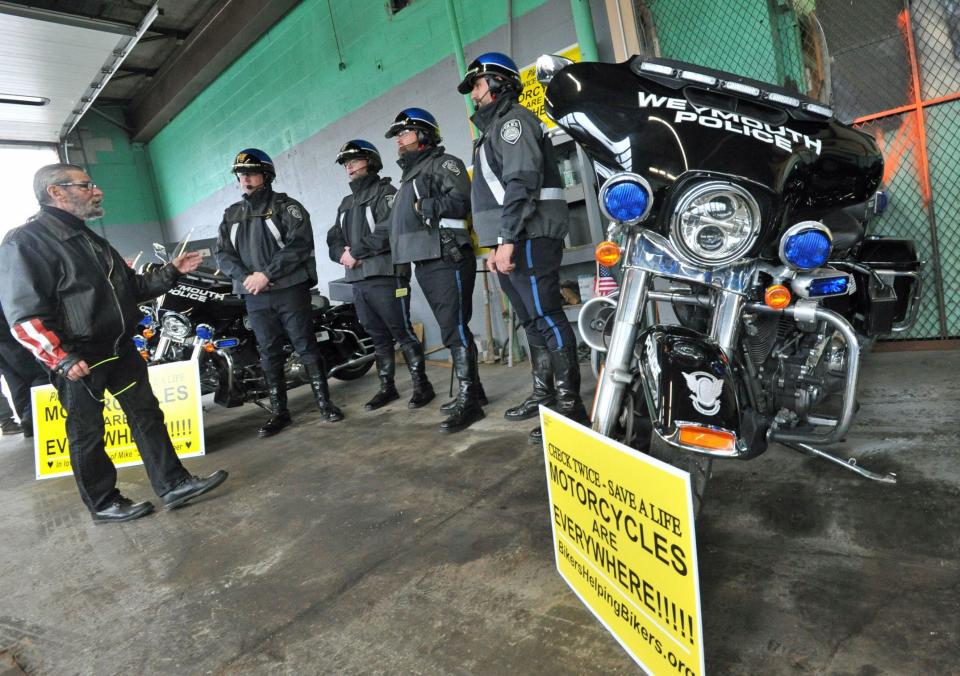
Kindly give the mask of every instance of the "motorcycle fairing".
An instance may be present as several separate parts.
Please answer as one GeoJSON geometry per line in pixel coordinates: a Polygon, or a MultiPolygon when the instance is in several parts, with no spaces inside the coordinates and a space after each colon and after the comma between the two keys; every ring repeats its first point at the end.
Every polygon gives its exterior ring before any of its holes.
{"type": "Polygon", "coordinates": [[[766,448],[752,412],[743,410],[740,405],[732,366],[717,342],[690,329],[679,326],[655,325],[642,332],[637,340],[638,357],[647,404],[654,432],[666,442],[684,450],[724,457],[752,457],[766,448]],[[735,448],[729,451],[714,451],[679,443],[680,428],[687,424],[733,433],[736,438],[735,448]]]}

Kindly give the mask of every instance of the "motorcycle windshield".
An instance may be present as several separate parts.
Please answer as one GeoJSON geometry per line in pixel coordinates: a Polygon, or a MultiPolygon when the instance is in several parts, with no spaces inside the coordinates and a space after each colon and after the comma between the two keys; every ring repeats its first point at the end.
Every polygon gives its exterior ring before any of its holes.
{"type": "Polygon", "coordinates": [[[876,190],[882,176],[883,160],[873,138],[838,122],[817,102],[791,94],[779,88],[723,72],[668,60],[636,57],[621,64],[573,63],[556,74],[548,85],[545,98],[547,114],[583,146],[593,160],[600,180],[620,171],[630,171],[645,176],[656,192],[670,187],[687,174],[706,172],[739,177],[767,188],[801,210],[832,209],[865,201],[876,190]],[[659,67],[655,74],[644,63],[659,67]]]}

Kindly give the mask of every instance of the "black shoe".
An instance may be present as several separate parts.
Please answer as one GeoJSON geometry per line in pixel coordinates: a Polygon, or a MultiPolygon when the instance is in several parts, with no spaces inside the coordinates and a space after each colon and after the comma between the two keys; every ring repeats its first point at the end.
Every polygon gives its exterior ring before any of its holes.
{"type": "Polygon", "coordinates": [[[279,432],[291,424],[292,420],[289,411],[284,410],[279,413],[272,415],[264,425],[258,430],[258,436],[262,438],[271,436],[279,432]]]}
{"type": "Polygon", "coordinates": [[[32,438],[34,435],[32,426],[22,425],[23,433],[24,438],[32,438]]]}
{"type": "Polygon", "coordinates": [[[380,390],[364,405],[364,410],[371,411],[378,409],[393,401],[399,399],[399,394],[395,387],[391,385],[387,390],[382,385],[380,390]]]}
{"type": "Polygon", "coordinates": [[[474,423],[485,418],[485,413],[481,407],[475,402],[468,402],[462,406],[455,406],[453,411],[445,420],[440,423],[440,431],[448,433],[455,433],[467,428],[474,423]]]}
{"type": "Polygon", "coordinates": [[[204,478],[191,476],[183,480],[173,489],[161,496],[162,503],[165,510],[170,510],[181,506],[187,502],[217,487],[227,479],[228,473],[221,469],[204,478]]]}
{"type": "Polygon", "coordinates": [[[338,422],[344,420],[344,414],[338,407],[328,400],[322,403],[318,400],[318,408],[323,419],[328,422],[338,422]]]}
{"type": "Polygon", "coordinates": [[[310,383],[314,396],[316,404],[323,419],[328,422],[338,422],[344,419],[344,415],[340,409],[331,401],[328,383],[323,369],[320,364],[304,364],[310,378],[310,383]]]}
{"type": "Polygon", "coordinates": [[[21,434],[23,431],[22,427],[12,417],[0,422],[0,432],[3,436],[21,434]]]}
{"type": "Polygon", "coordinates": [[[90,513],[95,524],[105,523],[124,522],[137,519],[153,512],[155,506],[149,501],[134,503],[129,499],[119,495],[117,498],[103,509],[90,513]]]}
{"type": "Polygon", "coordinates": [[[431,383],[427,382],[425,385],[417,386],[415,385],[413,394],[408,403],[408,409],[416,409],[424,406],[432,401],[436,395],[431,383]]]}
{"type": "MultiPolygon", "coordinates": [[[[451,414],[459,400],[455,398],[441,405],[439,409],[442,413],[451,414]]],[[[478,383],[478,400],[481,406],[485,406],[489,404],[489,402],[485,393],[482,383],[478,383]]]]}
{"type": "Polygon", "coordinates": [[[521,404],[507,409],[504,414],[505,419],[509,421],[521,421],[538,416],[540,404],[551,407],[556,403],[556,395],[554,385],[554,371],[549,351],[546,347],[541,347],[530,345],[530,357],[533,386],[532,393],[521,404]]]}

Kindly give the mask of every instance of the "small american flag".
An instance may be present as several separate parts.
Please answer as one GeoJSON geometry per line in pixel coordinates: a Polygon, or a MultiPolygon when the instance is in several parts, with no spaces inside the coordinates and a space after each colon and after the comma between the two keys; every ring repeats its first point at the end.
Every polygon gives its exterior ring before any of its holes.
{"type": "Polygon", "coordinates": [[[609,268],[598,263],[594,290],[594,296],[605,296],[610,294],[618,289],[618,285],[609,268]]]}

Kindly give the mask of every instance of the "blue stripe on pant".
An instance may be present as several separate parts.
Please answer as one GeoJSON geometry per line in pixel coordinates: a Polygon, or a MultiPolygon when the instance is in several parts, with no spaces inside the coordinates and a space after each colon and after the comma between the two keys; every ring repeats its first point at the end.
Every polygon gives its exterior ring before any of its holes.
{"type": "Polygon", "coordinates": [[[576,336],[562,309],[562,297],[560,293],[559,274],[563,245],[562,240],[550,238],[538,238],[516,242],[514,255],[515,269],[508,275],[497,273],[500,285],[510,300],[531,345],[557,351],[567,345],[576,345],[576,336]]]}
{"type": "Polygon", "coordinates": [[[440,259],[416,262],[415,272],[418,283],[440,328],[443,343],[447,347],[467,347],[473,343],[474,337],[469,327],[472,314],[472,299],[476,276],[476,261],[472,251],[464,247],[464,260],[459,263],[450,263],[440,259]]]}

